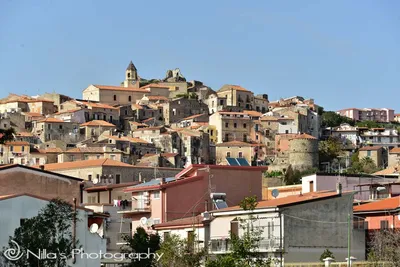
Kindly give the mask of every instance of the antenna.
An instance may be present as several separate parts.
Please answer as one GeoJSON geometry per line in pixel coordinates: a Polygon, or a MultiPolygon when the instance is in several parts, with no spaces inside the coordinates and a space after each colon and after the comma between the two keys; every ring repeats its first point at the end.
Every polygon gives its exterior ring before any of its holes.
{"type": "Polygon", "coordinates": [[[142,217],[140,220],[140,222],[142,226],[146,226],[147,224],[147,218],[146,217],[142,217]]]}
{"type": "Polygon", "coordinates": [[[279,195],[279,190],[277,189],[273,189],[271,193],[271,195],[275,198],[277,198],[279,195]]]}

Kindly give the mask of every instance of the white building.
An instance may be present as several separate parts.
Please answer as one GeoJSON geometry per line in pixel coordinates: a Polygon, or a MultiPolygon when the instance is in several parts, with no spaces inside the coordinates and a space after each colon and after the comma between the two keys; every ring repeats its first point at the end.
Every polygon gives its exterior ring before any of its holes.
{"type": "MultiPolygon", "coordinates": [[[[8,247],[9,237],[14,235],[14,230],[20,227],[22,219],[28,219],[38,215],[39,211],[44,208],[49,203],[50,199],[46,199],[41,197],[29,194],[16,194],[14,195],[0,196],[0,223],[1,227],[0,236],[0,247],[2,248],[6,246],[8,247]]],[[[93,213],[91,210],[85,209],[79,207],[78,210],[76,230],[76,234],[79,244],[85,253],[106,253],[106,240],[99,236],[104,234],[103,229],[104,224],[100,225],[99,229],[96,233],[92,233],[89,231],[88,222],[89,218],[93,213]]],[[[97,259],[92,259],[84,255],[77,255],[75,264],[72,264],[70,259],[69,266],[76,267],[96,267],[100,266],[100,257],[97,259]]]]}
{"type": "MultiPolygon", "coordinates": [[[[290,196],[259,202],[255,210],[244,211],[239,206],[216,210],[211,212],[213,219],[210,223],[210,238],[211,242],[210,253],[215,255],[227,253],[230,249],[230,232],[242,236],[249,219],[249,215],[253,216],[253,227],[262,228],[262,239],[259,244],[258,251],[263,258],[268,258],[285,263],[298,262],[318,262],[320,256],[326,248],[332,251],[337,260],[343,260],[347,257],[348,229],[347,221],[348,215],[352,216],[353,198],[351,193],[331,192],[324,191],[290,196]]],[[[365,260],[365,234],[363,230],[352,229],[352,240],[351,255],[360,260],[365,260]]]]}

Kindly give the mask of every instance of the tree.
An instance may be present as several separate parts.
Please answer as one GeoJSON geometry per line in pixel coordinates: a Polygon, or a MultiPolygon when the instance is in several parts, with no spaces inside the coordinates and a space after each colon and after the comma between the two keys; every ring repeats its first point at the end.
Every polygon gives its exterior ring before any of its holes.
{"type": "Polygon", "coordinates": [[[148,258],[137,258],[133,257],[131,263],[127,266],[136,267],[146,267],[151,266],[154,260],[154,253],[160,249],[160,238],[158,234],[148,234],[144,228],[138,227],[135,232],[133,236],[129,235],[124,236],[124,240],[128,243],[121,249],[123,253],[134,253],[139,254],[141,253],[146,254],[151,253],[148,258]]]}
{"type": "Polygon", "coordinates": [[[335,259],[334,255],[333,254],[329,249],[325,249],[323,253],[322,253],[320,257],[320,261],[323,262],[324,259],[329,257],[333,259],[335,259]]]}
{"type": "Polygon", "coordinates": [[[284,175],[283,178],[285,185],[289,185],[300,184],[301,182],[301,177],[309,175],[314,174],[317,172],[317,168],[313,168],[301,171],[296,169],[293,169],[291,165],[290,165],[284,175]]]}
{"type": "Polygon", "coordinates": [[[351,119],[347,117],[343,116],[340,115],[333,111],[325,111],[323,112],[322,113],[322,119],[321,126],[324,127],[336,127],[341,125],[339,124],[347,123],[353,126],[354,126],[355,122],[351,119]]]}
{"type": "Polygon", "coordinates": [[[361,121],[356,123],[356,126],[361,127],[366,127],[370,129],[371,128],[379,128],[383,127],[383,125],[377,122],[373,121],[361,121]]]}
{"type": "MultiPolygon", "coordinates": [[[[212,260],[211,259],[206,262],[206,267],[248,267],[252,266],[257,267],[269,267],[272,260],[263,258],[258,251],[259,245],[262,238],[263,229],[259,227],[254,227],[254,223],[257,219],[251,214],[246,218],[248,219],[237,218],[242,232],[240,236],[230,232],[230,252],[223,255],[218,255],[216,259],[212,260]]],[[[244,210],[254,210],[258,204],[256,195],[243,199],[239,206],[244,210]]]]}
{"type": "Polygon", "coordinates": [[[78,241],[73,242],[72,232],[73,222],[77,215],[70,204],[60,199],[55,199],[50,201],[48,205],[39,211],[38,215],[24,221],[22,225],[14,231],[14,236],[10,237],[7,247],[3,248],[3,252],[9,249],[14,249],[17,243],[23,256],[15,261],[9,261],[10,266],[29,266],[52,267],[66,267],[68,259],[72,258],[72,253],[74,248],[78,248],[78,241]],[[39,259],[31,254],[27,257],[29,251],[38,256],[40,251],[57,255],[53,260],[52,256],[45,259],[39,259]]]}
{"type": "Polygon", "coordinates": [[[156,252],[163,255],[159,262],[162,267],[196,267],[201,266],[202,259],[203,259],[206,253],[205,248],[199,249],[193,249],[193,244],[190,243],[190,240],[185,239],[181,239],[178,235],[169,235],[161,244],[160,249],[156,252]]]}
{"type": "Polygon", "coordinates": [[[397,266],[400,261],[400,249],[399,251],[400,243],[400,229],[386,229],[384,230],[380,230],[375,232],[372,237],[370,244],[371,249],[369,254],[368,261],[385,261],[391,264],[387,266],[397,266]]]}
{"type": "MultiPolygon", "coordinates": [[[[371,174],[379,170],[374,161],[369,157],[365,157],[360,160],[361,159],[354,159],[351,166],[347,171],[347,173],[354,174],[363,174],[361,173],[371,174]]],[[[357,155],[358,157],[358,152],[357,155]]]]}
{"type": "Polygon", "coordinates": [[[3,144],[14,139],[15,130],[12,128],[8,128],[10,129],[0,129],[0,144],[3,144]]]}
{"type": "Polygon", "coordinates": [[[331,162],[338,157],[344,154],[344,147],[342,142],[339,138],[329,137],[328,140],[322,141],[319,142],[319,158],[320,162],[331,162]]]}

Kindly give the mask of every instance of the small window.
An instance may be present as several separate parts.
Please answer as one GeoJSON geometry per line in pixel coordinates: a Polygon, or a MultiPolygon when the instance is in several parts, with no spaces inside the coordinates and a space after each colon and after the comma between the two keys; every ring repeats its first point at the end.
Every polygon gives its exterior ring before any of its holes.
{"type": "Polygon", "coordinates": [[[237,236],[239,235],[239,224],[237,220],[233,220],[232,222],[231,220],[231,234],[237,236]]]}
{"type": "Polygon", "coordinates": [[[128,96],[128,100],[130,103],[132,99],[131,96],[128,96]]]}
{"type": "Polygon", "coordinates": [[[99,159],[100,159],[101,156],[100,155],[96,155],[96,158],[99,159]]]}
{"type": "Polygon", "coordinates": [[[10,151],[13,152],[14,151],[14,147],[12,146],[10,146],[10,151]]]}
{"type": "Polygon", "coordinates": [[[243,158],[243,153],[241,152],[239,152],[238,155],[239,158],[243,158]]]}
{"type": "Polygon", "coordinates": [[[246,128],[247,126],[245,122],[243,125],[243,128],[246,128]]]}
{"type": "Polygon", "coordinates": [[[234,128],[237,128],[237,123],[234,123],[234,128]]]}
{"type": "Polygon", "coordinates": [[[368,150],[367,152],[367,156],[370,157],[371,157],[371,150],[368,150]]]}
{"type": "Polygon", "coordinates": [[[116,159],[116,155],[110,155],[110,159],[115,160],[116,159]]]}
{"type": "Polygon", "coordinates": [[[129,73],[127,73],[127,77],[130,78],[131,76],[131,74],[129,73]]]}
{"type": "Polygon", "coordinates": [[[23,153],[25,150],[25,146],[21,146],[23,147],[21,148],[23,153]]]}
{"type": "Polygon", "coordinates": [[[92,181],[92,175],[90,173],[88,176],[88,181],[92,181]]]}
{"type": "Polygon", "coordinates": [[[88,155],[84,155],[84,160],[88,160],[89,158],[89,156],[88,155]]]}
{"type": "Polygon", "coordinates": [[[10,164],[14,164],[14,158],[10,158],[9,161],[10,164]]]}
{"type": "Polygon", "coordinates": [[[156,191],[154,191],[153,194],[153,198],[156,199],[160,199],[160,191],[158,190],[156,191]]]}
{"type": "Polygon", "coordinates": [[[116,182],[114,183],[119,184],[120,182],[121,175],[120,174],[116,174],[116,182]]]}
{"type": "Polygon", "coordinates": [[[21,160],[21,165],[25,165],[25,159],[23,157],[21,160]]]}
{"type": "Polygon", "coordinates": [[[117,99],[117,96],[115,94],[113,97],[114,101],[118,100],[117,99]]]}
{"type": "Polygon", "coordinates": [[[382,220],[381,219],[380,224],[381,229],[388,229],[389,228],[389,224],[388,220],[382,220]]]}
{"type": "Polygon", "coordinates": [[[170,236],[170,232],[164,232],[163,235],[164,240],[168,239],[170,236]]]}
{"type": "Polygon", "coordinates": [[[59,125],[59,129],[62,129],[63,128],[62,125],[59,125]]]}
{"type": "Polygon", "coordinates": [[[227,152],[226,155],[227,158],[230,158],[231,157],[231,153],[229,152],[227,152]]]}
{"type": "Polygon", "coordinates": [[[125,115],[128,115],[128,110],[126,110],[124,111],[125,115]]]}
{"type": "Polygon", "coordinates": [[[225,125],[226,129],[227,128],[229,127],[229,123],[226,122],[225,125]]]}
{"type": "Polygon", "coordinates": [[[48,129],[51,129],[51,124],[48,124],[48,129]]]}

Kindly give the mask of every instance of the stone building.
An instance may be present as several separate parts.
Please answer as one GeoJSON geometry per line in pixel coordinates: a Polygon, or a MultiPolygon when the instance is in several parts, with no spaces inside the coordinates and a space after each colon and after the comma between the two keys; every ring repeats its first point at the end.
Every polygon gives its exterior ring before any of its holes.
{"type": "Polygon", "coordinates": [[[53,140],[61,140],[67,143],[75,143],[81,140],[81,137],[79,133],[79,124],[72,122],[65,122],[59,119],[53,118],[45,118],[45,119],[34,122],[33,127],[33,131],[31,132],[40,137],[42,142],[52,141],[53,140]]]}
{"type": "Polygon", "coordinates": [[[54,101],[42,98],[37,98],[31,97],[24,95],[9,94],[9,96],[0,100],[0,113],[5,112],[30,112],[42,114],[46,115],[47,114],[51,114],[55,112],[54,101]]]}
{"type": "Polygon", "coordinates": [[[61,94],[55,93],[56,92],[52,93],[46,93],[41,96],[41,98],[46,99],[53,101],[54,105],[56,106],[58,111],[62,110],[61,105],[63,103],[67,101],[72,100],[72,98],[68,96],[61,94]]]}
{"type": "Polygon", "coordinates": [[[191,99],[182,97],[171,100],[170,102],[163,105],[164,120],[166,125],[169,125],[173,123],[178,122],[183,119],[190,116],[198,114],[208,113],[208,106],[204,103],[195,99],[191,99]]]}
{"type": "Polygon", "coordinates": [[[227,105],[227,96],[221,97],[220,97],[215,93],[210,95],[209,95],[207,99],[203,101],[208,105],[209,109],[209,114],[212,114],[216,112],[221,111],[225,109],[227,105]]]}
{"type": "Polygon", "coordinates": [[[389,152],[388,161],[388,165],[389,167],[396,166],[400,165],[400,148],[392,148],[389,152]]]}
{"type": "Polygon", "coordinates": [[[244,108],[248,110],[254,109],[254,93],[240,86],[236,85],[223,85],[217,92],[218,98],[226,98],[226,105],[229,106],[235,106],[244,108]]]}
{"type": "Polygon", "coordinates": [[[107,131],[108,132],[112,131],[116,129],[115,125],[105,121],[101,120],[94,120],[82,124],[80,125],[82,132],[82,133],[85,137],[85,139],[97,138],[105,132],[107,131]]]}
{"type": "Polygon", "coordinates": [[[261,94],[263,95],[258,95],[254,97],[254,104],[255,110],[264,114],[264,113],[268,112],[269,103],[268,96],[267,94],[261,94]]]}
{"type": "Polygon", "coordinates": [[[366,146],[359,149],[359,156],[358,154],[359,159],[366,158],[366,157],[371,159],[375,163],[377,167],[382,168],[388,167],[387,166],[387,151],[381,146],[366,146]]]}
{"type": "Polygon", "coordinates": [[[77,161],[84,160],[104,159],[108,158],[114,160],[123,162],[123,151],[113,148],[106,146],[102,147],[80,147],[74,148],[64,151],[58,155],[58,163],[77,161]]]}
{"type": "Polygon", "coordinates": [[[246,160],[249,165],[251,165],[259,159],[263,159],[263,151],[264,145],[260,144],[256,144],[247,142],[237,141],[231,141],[227,142],[220,143],[216,145],[216,165],[230,165],[226,158],[242,158],[246,160]]]}
{"type": "Polygon", "coordinates": [[[131,133],[132,137],[140,138],[150,143],[155,144],[156,147],[160,149],[162,153],[180,153],[181,144],[181,140],[177,132],[161,126],[157,127],[151,127],[143,128],[135,130],[131,133]]]}
{"type": "Polygon", "coordinates": [[[210,118],[209,124],[216,127],[217,135],[217,143],[219,143],[236,140],[245,142],[249,140],[252,125],[252,121],[249,115],[242,112],[230,112],[220,111],[211,115],[210,118]]]}
{"type": "Polygon", "coordinates": [[[210,152],[209,148],[210,146],[209,135],[201,131],[197,131],[186,129],[185,129],[178,131],[181,142],[181,147],[180,149],[183,163],[187,166],[191,164],[210,164],[210,152]]]}
{"type": "Polygon", "coordinates": [[[135,103],[139,100],[142,99],[145,94],[149,94],[149,90],[132,87],[111,86],[103,85],[91,85],[83,90],[83,99],[87,101],[94,101],[110,105],[126,105],[135,103]]]}

